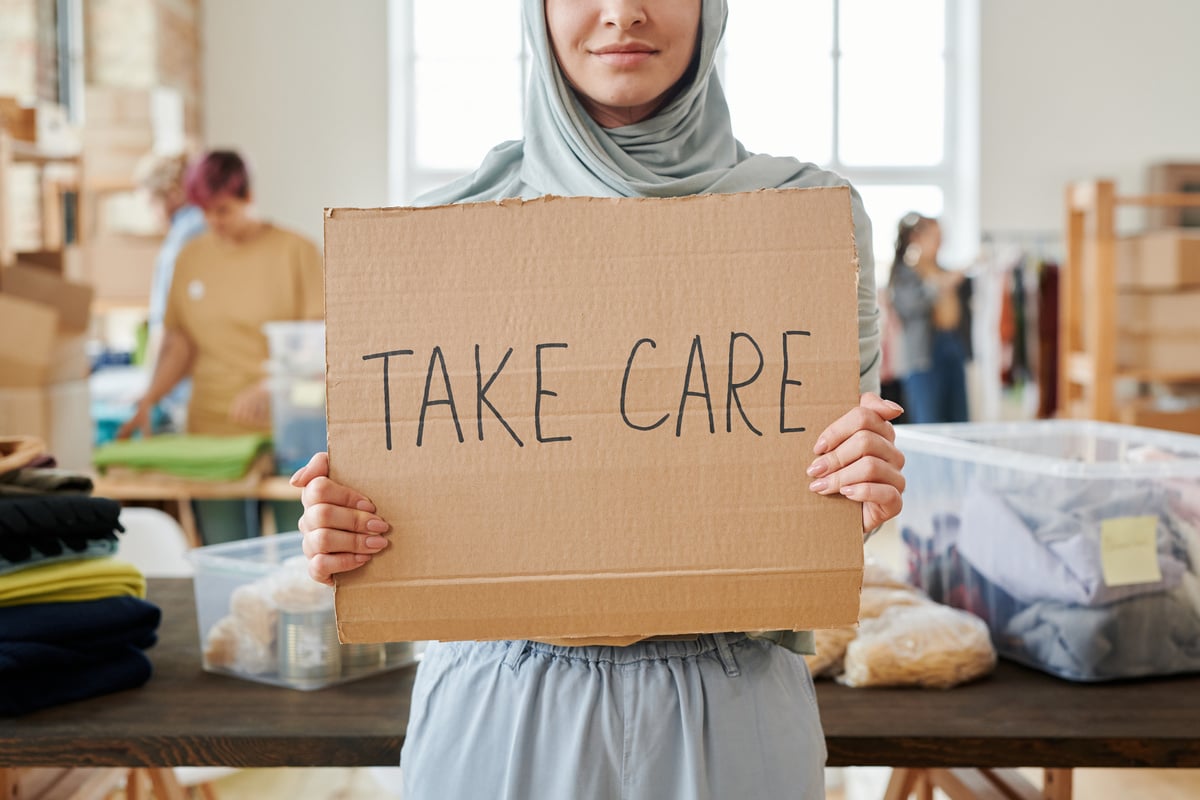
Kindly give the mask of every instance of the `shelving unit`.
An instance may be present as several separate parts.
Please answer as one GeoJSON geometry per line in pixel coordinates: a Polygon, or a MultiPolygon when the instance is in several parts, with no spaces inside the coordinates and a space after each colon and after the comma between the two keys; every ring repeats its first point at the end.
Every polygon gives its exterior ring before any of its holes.
{"type": "Polygon", "coordinates": [[[41,236],[41,251],[60,252],[63,247],[63,196],[65,192],[77,189],[80,160],[79,155],[50,153],[40,150],[31,143],[16,140],[7,132],[0,129],[0,193],[0,268],[10,266],[15,262],[17,254],[14,244],[9,237],[12,213],[8,191],[10,171],[15,164],[32,164],[42,169],[41,236]],[[75,178],[66,180],[49,175],[44,168],[53,164],[66,164],[72,166],[75,178]]]}
{"type": "MultiPolygon", "coordinates": [[[[1116,212],[1120,207],[1139,207],[1155,209],[1200,208],[1200,196],[1186,193],[1170,193],[1118,196],[1114,182],[1106,179],[1069,184],[1066,193],[1066,258],[1060,294],[1059,373],[1059,416],[1109,421],[1129,421],[1128,413],[1133,407],[1119,403],[1116,394],[1117,383],[1125,379],[1142,384],[1200,383],[1200,369],[1160,369],[1120,364],[1118,357],[1118,338],[1122,323],[1118,311],[1116,212]]],[[[1196,318],[1200,320],[1200,307],[1196,308],[1196,318]]]]}

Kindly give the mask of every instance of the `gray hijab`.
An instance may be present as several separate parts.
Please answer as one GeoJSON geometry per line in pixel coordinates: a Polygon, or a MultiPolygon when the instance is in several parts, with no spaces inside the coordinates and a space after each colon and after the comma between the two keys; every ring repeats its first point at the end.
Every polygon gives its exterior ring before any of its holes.
{"type": "MultiPolygon", "coordinates": [[[[762,189],[849,185],[842,177],[792,158],[749,153],[733,135],[727,104],[714,65],[727,18],[727,0],[702,0],[701,27],[690,82],[679,88],[674,98],[655,115],[641,122],[617,128],[602,128],[586,113],[556,62],[546,28],[544,0],[523,0],[524,31],[533,59],[524,123],[525,139],[503,143],[492,150],[476,172],[419,198],[417,205],[434,205],[547,195],[612,197],[629,196],[673,197],[697,194],[737,192],[762,189]]],[[[857,192],[851,194],[860,264],[859,302],[860,382],[863,391],[878,391],[879,336],[870,225],[857,192]]]]}

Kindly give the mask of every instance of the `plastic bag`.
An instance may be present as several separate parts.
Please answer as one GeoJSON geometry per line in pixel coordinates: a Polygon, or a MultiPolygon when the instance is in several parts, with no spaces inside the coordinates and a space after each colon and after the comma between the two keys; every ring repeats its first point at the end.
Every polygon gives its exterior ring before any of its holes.
{"type": "Polygon", "coordinates": [[[847,646],[840,683],[855,687],[882,686],[918,686],[936,688],[948,688],[978,678],[991,672],[996,665],[996,655],[985,623],[970,613],[931,602],[887,608],[879,617],[861,622],[857,637],[847,646]]]}

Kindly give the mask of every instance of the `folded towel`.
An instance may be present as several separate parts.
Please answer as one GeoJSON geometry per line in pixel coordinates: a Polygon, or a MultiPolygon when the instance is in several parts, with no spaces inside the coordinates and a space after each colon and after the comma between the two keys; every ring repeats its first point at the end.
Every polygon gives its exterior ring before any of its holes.
{"type": "Polygon", "coordinates": [[[4,692],[0,692],[0,716],[13,716],[114,692],[140,687],[148,681],[152,672],[151,663],[144,653],[135,647],[126,646],[103,660],[81,667],[50,668],[3,677],[4,692]]]}
{"type": "Polygon", "coordinates": [[[124,531],[119,522],[120,506],[116,501],[105,498],[94,498],[78,495],[42,495],[17,497],[0,497],[0,574],[19,568],[56,560],[110,554],[115,550],[117,531],[124,531]]]}
{"type": "MultiPolygon", "coordinates": [[[[120,596],[88,601],[67,603],[38,603],[0,608],[0,676],[29,667],[32,663],[21,654],[36,652],[22,649],[32,645],[62,648],[76,654],[70,657],[74,660],[128,645],[144,648],[153,645],[157,628],[161,620],[161,610],[154,604],[136,597],[120,596]]],[[[42,661],[35,665],[50,663],[42,661]]]]}
{"type": "Polygon", "coordinates": [[[151,675],[151,663],[141,651],[155,644],[162,611],[155,605],[133,597],[112,597],[104,599],[70,603],[41,603],[0,608],[0,687],[0,715],[12,715],[143,685],[151,675]]]}
{"type": "Polygon", "coordinates": [[[56,603],[75,602],[125,596],[145,598],[145,578],[133,565],[111,558],[62,562],[32,567],[0,576],[0,607],[41,603],[56,603]]]}
{"type": "Polygon", "coordinates": [[[96,450],[93,456],[93,464],[102,472],[108,468],[121,466],[139,470],[149,470],[188,479],[209,480],[235,480],[245,475],[259,455],[270,446],[270,438],[259,433],[239,436],[162,435],[145,438],[110,442],[96,450]]]}

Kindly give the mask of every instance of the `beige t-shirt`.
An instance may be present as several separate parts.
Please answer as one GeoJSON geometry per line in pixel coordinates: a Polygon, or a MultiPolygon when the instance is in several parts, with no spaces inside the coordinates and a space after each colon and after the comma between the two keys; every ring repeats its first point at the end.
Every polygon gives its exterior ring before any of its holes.
{"type": "Polygon", "coordinates": [[[188,411],[189,433],[225,435],[265,432],[236,424],[229,419],[230,406],[237,395],[265,378],[263,367],[269,356],[267,340],[262,329],[265,322],[322,318],[323,314],[323,282],[321,254],[305,237],[269,224],[250,240],[233,244],[208,231],[195,238],[179,253],[167,302],[163,327],[183,333],[195,348],[192,395],[188,411]]]}

